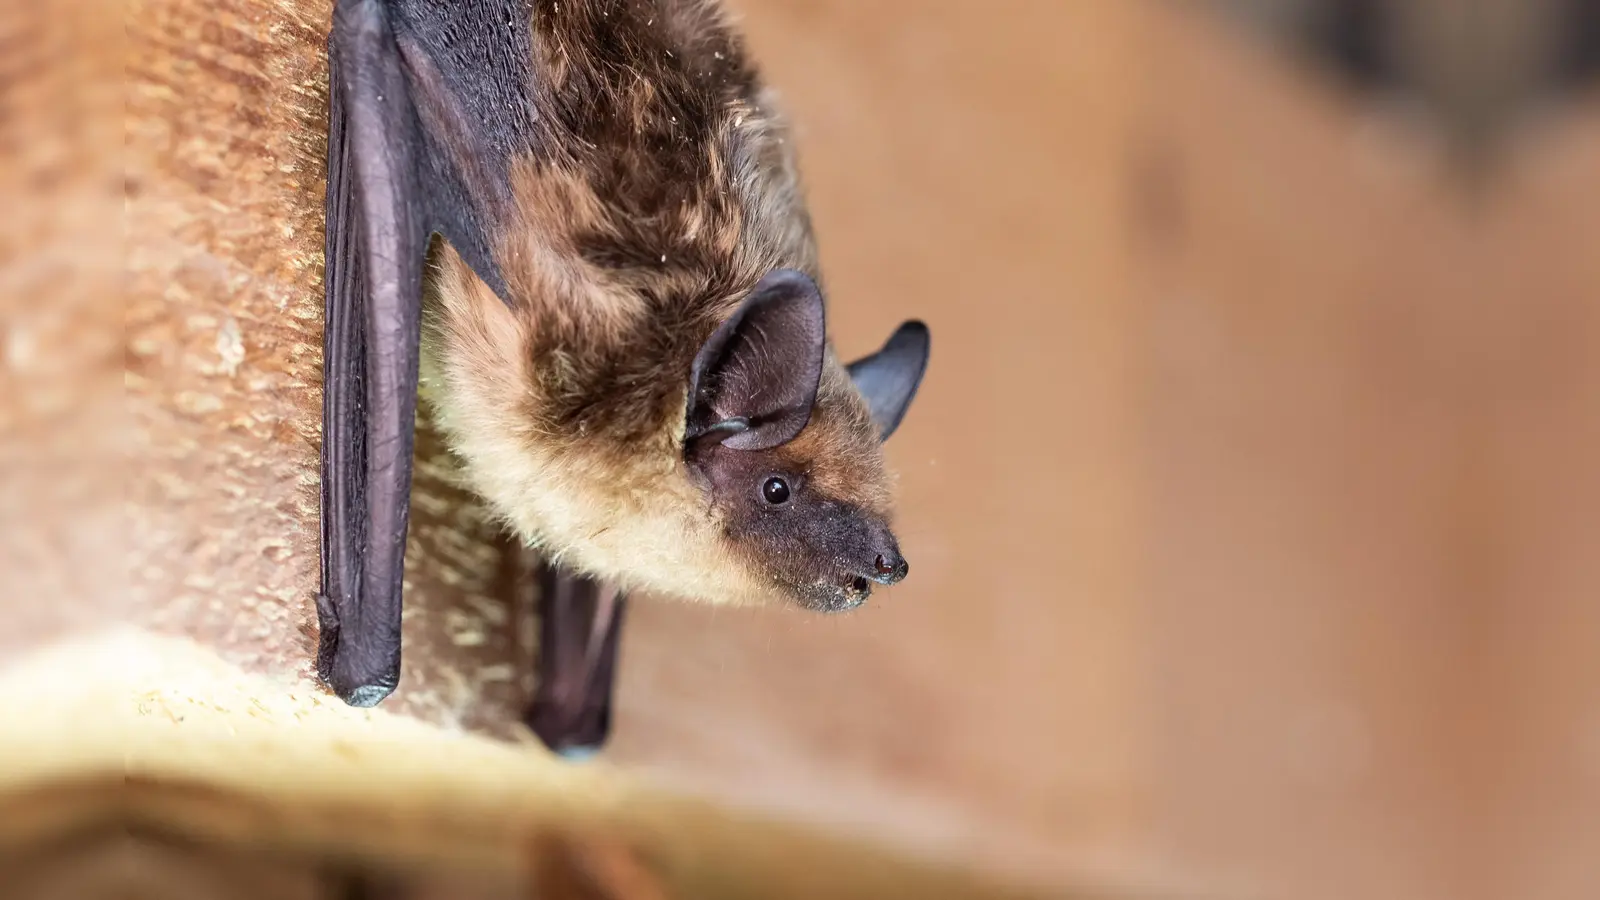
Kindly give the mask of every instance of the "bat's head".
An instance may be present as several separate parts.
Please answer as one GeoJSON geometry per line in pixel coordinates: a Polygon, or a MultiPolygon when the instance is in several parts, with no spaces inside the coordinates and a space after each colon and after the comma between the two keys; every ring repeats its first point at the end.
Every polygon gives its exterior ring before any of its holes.
{"type": "Polygon", "coordinates": [[[848,610],[866,600],[873,586],[898,583],[910,568],[891,526],[891,480],[881,445],[900,423],[917,390],[929,355],[929,332],[921,322],[907,322],[875,353],[844,366],[827,345],[822,294],[809,276],[788,269],[771,272],[735,302],[697,347],[659,340],[666,325],[641,314],[620,341],[601,317],[561,326],[574,304],[540,308],[540,316],[514,314],[456,256],[446,253],[438,270],[435,307],[425,329],[425,386],[437,419],[476,489],[518,533],[564,565],[622,588],[713,603],[779,603],[826,611],[848,610]]]}
{"type": "Polygon", "coordinates": [[[743,570],[750,589],[811,609],[830,612],[851,609],[866,600],[874,585],[892,585],[905,577],[909,568],[890,523],[891,482],[881,446],[906,413],[919,385],[929,355],[929,329],[916,320],[903,324],[878,352],[845,367],[827,347],[823,299],[815,283],[801,272],[780,269],[764,277],[698,350],[690,375],[682,454],[691,479],[709,501],[721,530],[722,557],[743,570]]]}

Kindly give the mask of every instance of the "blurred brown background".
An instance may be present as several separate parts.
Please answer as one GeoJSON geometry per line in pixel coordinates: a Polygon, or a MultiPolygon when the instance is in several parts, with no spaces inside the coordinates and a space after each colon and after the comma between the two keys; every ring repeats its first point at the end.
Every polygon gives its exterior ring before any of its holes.
{"type": "MultiPolygon", "coordinates": [[[[935,356],[920,399],[889,447],[901,475],[908,581],[844,618],[636,603],[623,639],[617,733],[604,759],[655,784],[1041,885],[1146,887],[1155,897],[1583,899],[1600,895],[1600,564],[1590,552],[1600,496],[1600,100],[1595,79],[1600,14],[1574,0],[1456,4],[1441,0],[991,0],[735,0],[759,57],[797,120],[842,353],[865,352],[910,314],[932,324],[935,356]]],[[[17,62],[6,76],[5,152],[36,163],[1,172],[47,255],[5,241],[5,598],[0,653],[123,621],[199,644],[240,669],[307,683],[314,624],[322,164],[328,3],[317,0],[138,0],[130,11],[123,215],[125,417],[36,389],[80,378],[117,354],[80,340],[40,285],[105,297],[60,273],[94,274],[120,247],[83,240],[84,223],[63,215],[61,172],[80,165],[23,127],[17,62]],[[139,466],[115,515],[96,518],[51,496],[46,464],[109,478],[111,460],[139,466]],[[104,562],[109,544],[129,544],[125,568],[104,562]],[[125,594],[99,585],[126,574],[125,594]]],[[[515,723],[532,673],[527,587],[470,498],[450,488],[437,442],[423,434],[409,569],[406,672],[388,708],[447,731],[461,727],[530,744],[515,723]]]]}
{"type": "Polygon", "coordinates": [[[799,119],[843,346],[864,351],[907,311],[927,316],[936,336],[935,360],[918,406],[890,448],[903,476],[910,580],[850,620],[641,606],[626,639],[616,757],[730,801],[760,804],[1063,883],[1086,871],[1191,896],[1580,898],[1600,892],[1600,563],[1592,562],[1600,420],[1600,108],[1570,61],[1557,99],[1537,93],[1548,33],[1533,4],[1476,33],[1502,52],[1460,70],[1464,37],[1443,4],[1302,4],[744,2],[753,39],[799,119]]]}

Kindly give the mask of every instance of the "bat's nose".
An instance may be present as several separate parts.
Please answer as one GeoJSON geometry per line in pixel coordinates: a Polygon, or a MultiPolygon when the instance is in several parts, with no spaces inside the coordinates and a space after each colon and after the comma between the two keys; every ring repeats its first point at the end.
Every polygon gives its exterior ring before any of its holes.
{"type": "Polygon", "coordinates": [[[904,579],[909,571],[909,564],[896,549],[877,555],[874,562],[874,570],[870,580],[882,585],[893,585],[904,579]]]}

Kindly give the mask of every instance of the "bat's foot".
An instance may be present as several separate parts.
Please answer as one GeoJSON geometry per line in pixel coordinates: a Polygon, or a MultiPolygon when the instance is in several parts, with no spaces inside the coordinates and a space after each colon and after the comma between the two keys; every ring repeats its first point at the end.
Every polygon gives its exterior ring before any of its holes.
{"type": "Polygon", "coordinates": [[[603,749],[610,732],[610,709],[573,708],[539,696],[531,704],[525,722],[549,750],[567,760],[577,762],[586,761],[596,756],[603,749]]]}
{"type": "Polygon", "coordinates": [[[342,689],[337,686],[333,687],[337,695],[352,707],[369,708],[377,705],[394,691],[396,685],[374,684],[364,684],[366,685],[348,686],[342,689]]]}
{"type": "Polygon", "coordinates": [[[616,660],[625,600],[617,591],[588,578],[566,573],[546,564],[540,571],[540,648],[538,689],[523,720],[548,749],[570,761],[586,760],[601,752],[611,731],[616,660]]]}
{"type": "Polygon", "coordinates": [[[400,669],[400,647],[398,641],[378,641],[376,647],[368,647],[342,634],[336,604],[326,595],[318,594],[317,599],[320,633],[316,668],[320,679],[343,701],[352,707],[369,708],[377,705],[394,691],[398,684],[400,669]]]}

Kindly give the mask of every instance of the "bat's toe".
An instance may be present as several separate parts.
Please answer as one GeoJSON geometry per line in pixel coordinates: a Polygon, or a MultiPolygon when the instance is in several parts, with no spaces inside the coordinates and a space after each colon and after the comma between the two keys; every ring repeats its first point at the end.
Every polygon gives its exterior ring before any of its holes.
{"type": "Polygon", "coordinates": [[[565,760],[577,763],[587,762],[597,756],[602,748],[602,744],[573,745],[556,748],[553,752],[565,760]]]}
{"type": "Polygon", "coordinates": [[[350,706],[361,708],[367,708],[374,707],[391,694],[394,688],[389,686],[375,684],[355,687],[339,696],[350,706]]]}
{"type": "Polygon", "coordinates": [[[611,720],[609,704],[601,708],[587,707],[572,708],[540,698],[533,703],[525,722],[547,749],[559,757],[571,761],[585,761],[597,755],[608,742],[611,720]]]}
{"type": "Polygon", "coordinates": [[[400,671],[398,640],[381,641],[375,649],[348,639],[350,635],[341,635],[336,620],[330,629],[325,619],[317,661],[318,675],[334,694],[351,707],[368,708],[378,705],[397,688],[400,671]]]}

